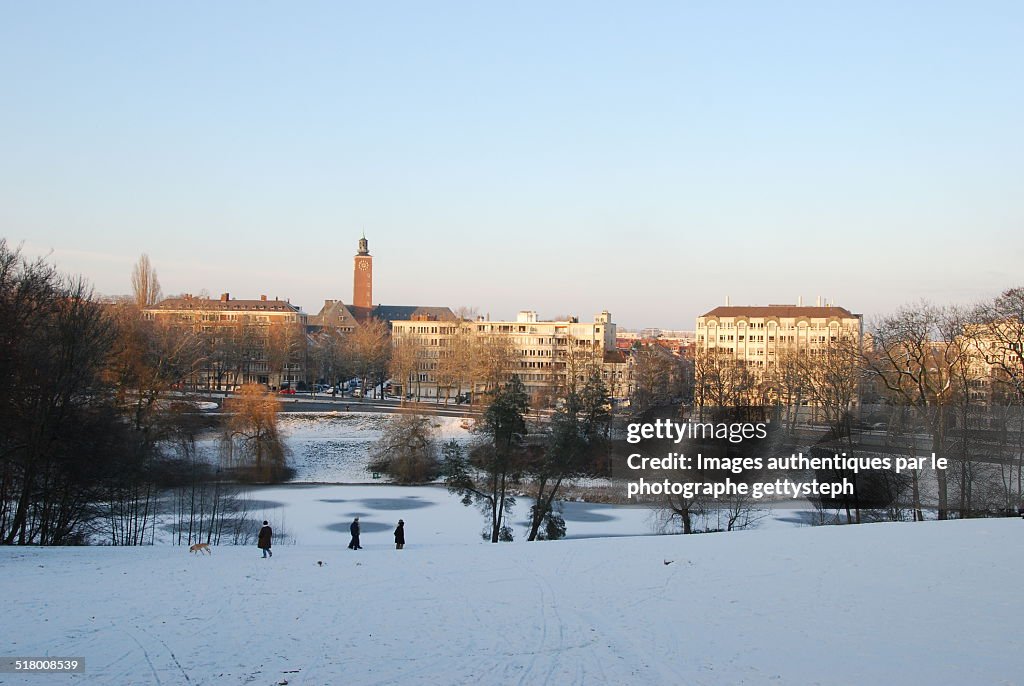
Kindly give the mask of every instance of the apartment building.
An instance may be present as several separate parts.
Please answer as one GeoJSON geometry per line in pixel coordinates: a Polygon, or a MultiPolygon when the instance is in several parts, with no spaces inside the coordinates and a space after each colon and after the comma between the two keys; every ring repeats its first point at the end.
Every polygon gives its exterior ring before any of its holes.
{"type": "Polygon", "coordinates": [[[517,374],[525,385],[535,407],[548,404],[575,379],[581,382],[593,367],[600,368],[610,389],[624,387],[626,359],[615,349],[616,327],[607,311],[597,314],[591,322],[581,322],[575,317],[555,321],[540,319],[534,310],[519,311],[515,320],[491,320],[481,317],[474,321],[441,321],[428,316],[391,322],[394,349],[415,348],[417,362],[406,390],[421,398],[453,397],[453,386],[475,394],[493,385],[490,376],[517,374]]]}
{"type": "Polygon", "coordinates": [[[968,354],[968,363],[965,367],[965,381],[971,401],[986,404],[1005,404],[1016,400],[1024,386],[1024,325],[1015,320],[1002,320],[983,325],[974,324],[966,327],[959,345],[968,354]]]}
{"type": "Polygon", "coordinates": [[[304,376],[308,316],[301,308],[285,300],[270,299],[264,294],[258,299],[232,299],[229,293],[224,293],[217,299],[189,295],[166,299],[143,311],[150,320],[163,321],[191,329],[200,336],[204,346],[203,364],[192,380],[193,387],[220,390],[247,383],[261,383],[273,387],[297,383],[304,376]]]}
{"type": "Polygon", "coordinates": [[[858,343],[863,337],[863,316],[832,304],[808,306],[778,304],[765,306],[724,306],[715,308],[697,318],[695,350],[699,353],[711,353],[739,361],[756,370],[764,370],[775,366],[782,351],[804,352],[812,354],[843,338],[850,338],[858,343]]]}

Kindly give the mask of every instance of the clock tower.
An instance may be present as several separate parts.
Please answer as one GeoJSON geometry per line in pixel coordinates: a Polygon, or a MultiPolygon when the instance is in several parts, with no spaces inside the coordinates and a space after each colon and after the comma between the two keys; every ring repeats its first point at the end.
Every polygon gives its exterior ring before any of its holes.
{"type": "Polygon", "coordinates": [[[354,259],[354,284],[352,305],[358,308],[372,309],[372,257],[368,251],[368,242],[364,235],[359,241],[358,252],[354,259]]]}

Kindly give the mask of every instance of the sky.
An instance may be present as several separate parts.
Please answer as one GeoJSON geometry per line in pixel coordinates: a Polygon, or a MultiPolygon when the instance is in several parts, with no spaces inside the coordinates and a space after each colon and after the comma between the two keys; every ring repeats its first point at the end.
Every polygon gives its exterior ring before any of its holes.
{"type": "Polygon", "coordinates": [[[819,296],[870,318],[923,298],[941,303],[970,303],[1023,283],[1024,237],[1024,4],[1017,2],[439,2],[0,3],[0,236],[89,279],[100,294],[128,294],[132,265],[148,253],[165,291],[287,298],[314,314],[326,299],[352,300],[352,257],[364,230],[374,257],[374,301],[385,304],[467,306],[500,319],[529,308],[546,317],[573,313],[585,321],[606,308],[621,327],[694,328],[694,317],[720,304],[811,303],[819,296]]]}

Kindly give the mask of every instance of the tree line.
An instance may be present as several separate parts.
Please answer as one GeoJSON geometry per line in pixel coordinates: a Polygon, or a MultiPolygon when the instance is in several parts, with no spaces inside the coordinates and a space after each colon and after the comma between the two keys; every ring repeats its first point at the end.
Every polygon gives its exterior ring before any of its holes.
{"type": "Polygon", "coordinates": [[[43,259],[28,259],[0,238],[0,543],[60,545],[94,542],[131,546],[153,541],[159,512],[172,512],[171,533],[187,542],[246,539],[251,533],[233,482],[276,480],[286,475],[282,445],[276,433],[276,403],[267,403],[265,389],[257,387],[228,404],[223,426],[199,412],[193,402],[176,391],[203,361],[203,341],[192,332],[141,316],[141,309],[159,297],[159,282],[144,255],[133,274],[134,299],[102,303],[83,280],[67,277],[43,259]],[[196,454],[196,438],[206,431],[220,432],[222,449],[232,459],[212,461],[196,454]]]}

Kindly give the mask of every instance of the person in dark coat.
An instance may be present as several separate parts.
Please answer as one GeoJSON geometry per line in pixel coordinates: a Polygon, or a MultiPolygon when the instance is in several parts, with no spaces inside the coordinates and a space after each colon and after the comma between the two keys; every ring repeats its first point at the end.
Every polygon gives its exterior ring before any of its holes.
{"type": "Polygon", "coordinates": [[[263,552],[263,558],[272,557],[271,545],[272,539],[272,528],[268,525],[268,521],[264,520],[263,525],[258,534],[258,546],[263,552]]]}
{"type": "Polygon", "coordinates": [[[405,542],[404,521],[400,519],[394,533],[395,538],[396,548],[400,550],[403,549],[405,542]]]}
{"type": "Polygon", "coordinates": [[[355,516],[354,520],[350,526],[350,532],[352,537],[348,548],[354,550],[361,549],[360,540],[360,531],[359,518],[355,516]]]}

